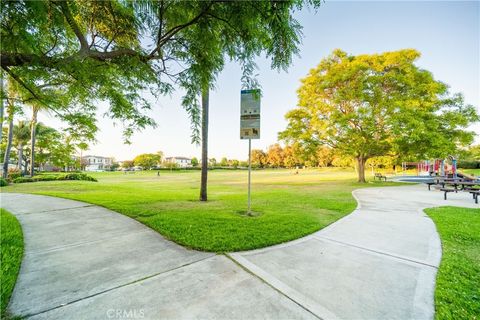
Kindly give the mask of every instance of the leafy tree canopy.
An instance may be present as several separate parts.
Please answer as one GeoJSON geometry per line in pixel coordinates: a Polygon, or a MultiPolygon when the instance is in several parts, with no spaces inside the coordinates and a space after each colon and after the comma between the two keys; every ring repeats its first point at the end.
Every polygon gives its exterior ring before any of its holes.
{"type": "Polygon", "coordinates": [[[263,168],[267,163],[267,156],[265,152],[263,150],[259,149],[252,149],[251,152],[251,163],[252,167],[257,167],[263,168]]]}
{"type": "MultiPolygon", "coordinates": [[[[59,132],[59,131],[42,123],[38,123],[36,127],[37,143],[37,151],[35,159],[35,166],[42,168],[46,165],[49,164],[62,168],[67,166],[70,167],[75,165],[75,155],[77,146],[67,134],[59,132]]],[[[15,130],[18,135],[17,140],[23,136],[25,140],[23,143],[27,142],[30,132],[29,127],[24,121],[20,121],[15,130]]],[[[27,145],[25,147],[25,161],[31,153],[31,148],[27,145]]],[[[17,142],[21,144],[18,140],[17,142]]]]}
{"type": "Polygon", "coordinates": [[[226,157],[222,157],[224,158],[221,158],[219,165],[223,167],[229,166],[228,165],[228,159],[226,157]]]}
{"type": "Polygon", "coordinates": [[[150,153],[146,154],[141,154],[135,157],[133,160],[135,166],[139,166],[145,169],[150,169],[155,166],[159,165],[161,162],[161,155],[158,153],[154,154],[150,153]]]}
{"type": "Polygon", "coordinates": [[[195,167],[199,165],[199,160],[195,157],[194,156],[191,160],[191,165],[195,167]]]}
{"type": "Polygon", "coordinates": [[[277,167],[275,168],[282,167],[284,164],[284,151],[280,145],[280,144],[277,143],[270,146],[269,147],[267,151],[266,158],[266,163],[267,163],[272,167],[277,167]]]}
{"type": "Polygon", "coordinates": [[[340,50],[336,50],[326,58],[304,78],[298,92],[298,107],[287,113],[288,128],[279,134],[280,138],[289,141],[298,141],[305,145],[325,145],[344,155],[357,159],[359,174],[359,181],[365,181],[364,170],[366,160],[373,157],[393,154],[402,159],[416,159],[444,157],[455,152],[457,147],[471,143],[474,133],[465,129],[473,122],[479,119],[473,106],[464,104],[462,96],[449,94],[447,85],[434,79],[431,73],[418,67],[413,63],[421,56],[418,51],[409,49],[379,54],[351,56],[340,50]]]}
{"type": "Polygon", "coordinates": [[[122,162],[122,168],[126,169],[130,169],[130,168],[134,167],[134,161],[130,160],[126,160],[122,162]]]}
{"type": "Polygon", "coordinates": [[[203,88],[214,85],[215,76],[221,71],[226,59],[238,61],[243,67],[243,83],[247,86],[254,85],[254,58],[263,52],[271,59],[273,68],[284,68],[290,63],[292,56],[297,53],[301,35],[301,27],[291,14],[306,4],[318,7],[320,0],[258,1],[203,1],[143,0],[67,1],[38,0],[34,1],[2,1],[1,36],[2,40],[1,57],[1,68],[24,88],[23,100],[36,100],[58,113],[58,116],[72,124],[72,133],[78,125],[87,130],[96,130],[93,120],[100,102],[106,102],[108,116],[123,123],[125,127],[124,133],[127,140],[135,130],[156,124],[144,112],[152,107],[147,92],[154,96],[171,92],[175,83],[186,91],[183,103],[192,120],[193,140],[198,142],[199,108],[197,97],[203,88]]]}

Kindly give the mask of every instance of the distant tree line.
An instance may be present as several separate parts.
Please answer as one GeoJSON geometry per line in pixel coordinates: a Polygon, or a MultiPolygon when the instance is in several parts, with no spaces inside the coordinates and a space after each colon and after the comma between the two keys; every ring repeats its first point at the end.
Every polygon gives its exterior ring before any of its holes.
{"type": "MultiPolygon", "coordinates": [[[[279,143],[275,143],[265,150],[257,149],[252,149],[252,167],[257,168],[284,168],[307,167],[347,167],[356,168],[357,163],[352,157],[343,154],[332,148],[322,145],[314,147],[306,148],[300,144],[296,143],[282,147],[279,143]]],[[[452,150],[452,155],[458,159],[458,167],[468,169],[480,168],[480,145],[473,145],[462,149],[452,150]]],[[[393,154],[389,154],[382,156],[378,156],[372,157],[367,160],[365,165],[367,169],[381,169],[394,170],[395,166],[400,167],[401,163],[406,160],[402,156],[393,154]]],[[[241,163],[247,165],[246,161],[241,163]]]]}
{"type": "MultiPolygon", "coordinates": [[[[336,152],[334,149],[324,146],[319,146],[307,148],[298,143],[296,143],[282,147],[279,143],[275,143],[267,148],[266,150],[256,149],[252,150],[252,167],[257,168],[284,168],[307,167],[354,167],[354,163],[352,159],[336,152]]],[[[388,159],[375,159],[378,165],[382,166],[389,163],[388,159]]]]}
{"type": "Polygon", "coordinates": [[[4,132],[0,145],[0,155],[4,160],[4,177],[7,177],[9,170],[18,172],[22,175],[28,175],[31,167],[37,168],[42,171],[57,168],[62,170],[75,169],[80,169],[81,165],[79,159],[75,157],[78,146],[71,138],[68,134],[59,131],[42,123],[35,124],[35,133],[36,137],[34,162],[32,167],[31,158],[32,150],[30,142],[31,140],[31,124],[29,121],[21,120],[12,126],[11,140],[9,139],[8,128],[3,128],[4,132]],[[6,157],[6,150],[10,151],[8,157],[6,157]],[[10,141],[10,147],[6,148],[10,141]],[[12,168],[12,164],[15,164],[15,168],[12,168]]]}

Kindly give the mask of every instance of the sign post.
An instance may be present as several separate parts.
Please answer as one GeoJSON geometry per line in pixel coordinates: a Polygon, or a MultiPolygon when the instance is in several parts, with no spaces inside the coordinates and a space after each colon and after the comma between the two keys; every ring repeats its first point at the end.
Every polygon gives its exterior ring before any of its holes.
{"type": "Polygon", "coordinates": [[[254,89],[252,90],[242,90],[241,93],[240,128],[240,137],[242,140],[249,139],[248,164],[248,191],[247,210],[247,214],[251,214],[251,139],[260,139],[260,89],[254,89]]]}
{"type": "Polygon", "coordinates": [[[247,213],[250,213],[251,209],[251,139],[248,139],[249,143],[248,162],[248,188],[247,213]]]}

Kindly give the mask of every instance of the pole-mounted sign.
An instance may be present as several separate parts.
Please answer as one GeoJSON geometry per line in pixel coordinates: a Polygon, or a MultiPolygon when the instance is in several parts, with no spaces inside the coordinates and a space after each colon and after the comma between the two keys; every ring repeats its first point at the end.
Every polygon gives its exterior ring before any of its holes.
{"type": "Polygon", "coordinates": [[[241,103],[240,126],[240,139],[260,139],[260,89],[255,89],[253,90],[241,90],[241,103]]]}
{"type": "Polygon", "coordinates": [[[248,191],[247,214],[251,214],[251,143],[251,139],[260,139],[260,89],[254,89],[252,90],[241,90],[240,135],[240,139],[249,139],[248,164],[248,191]]]}

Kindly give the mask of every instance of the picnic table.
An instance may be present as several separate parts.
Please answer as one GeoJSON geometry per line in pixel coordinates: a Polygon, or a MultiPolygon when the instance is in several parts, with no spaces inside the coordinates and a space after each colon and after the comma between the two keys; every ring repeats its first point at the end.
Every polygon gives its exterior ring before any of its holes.
{"type": "Polygon", "coordinates": [[[472,191],[468,191],[473,195],[473,198],[476,204],[478,204],[478,199],[480,192],[480,190],[470,190],[472,191]]]}
{"type": "Polygon", "coordinates": [[[479,188],[480,183],[479,182],[465,181],[457,181],[455,182],[448,182],[444,184],[449,185],[450,185],[454,187],[455,188],[448,188],[444,185],[440,190],[444,192],[444,200],[447,200],[447,195],[449,192],[453,192],[457,193],[458,191],[458,186],[462,186],[461,190],[471,193],[476,204],[478,204],[478,197],[480,193],[480,186],[479,188]]]}
{"type": "Polygon", "coordinates": [[[427,182],[424,182],[428,185],[428,189],[431,190],[431,185],[441,185],[442,188],[445,188],[445,185],[450,184],[448,185],[453,184],[463,181],[464,180],[457,178],[459,179],[440,177],[434,177],[433,179],[427,182]]]}
{"type": "Polygon", "coordinates": [[[443,187],[439,189],[444,192],[444,200],[447,200],[447,193],[452,192],[457,192],[457,189],[447,188],[443,187]]]}
{"type": "Polygon", "coordinates": [[[451,192],[457,193],[459,189],[460,190],[471,193],[476,204],[478,204],[478,196],[480,193],[480,181],[476,180],[457,178],[433,177],[433,179],[425,182],[428,186],[428,189],[431,190],[431,185],[441,185],[440,191],[444,192],[444,200],[447,200],[447,194],[451,192]]]}
{"type": "Polygon", "coordinates": [[[454,186],[454,187],[457,191],[458,188],[456,187],[461,186],[462,190],[465,190],[466,187],[473,187],[479,184],[478,182],[464,181],[456,181],[454,182],[447,182],[446,184],[454,186]]]}
{"type": "Polygon", "coordinates": [[[480,183],[475,181],[461,179],[445,178],[441,179],[437,178],[437,183],[435,184],[441,184],[443,189],[447,185],[453,186],[456,191],[457,191],[459,186],[461,186],[462,190],[467,186],[472,186],[479,185],[480,183]]]}

